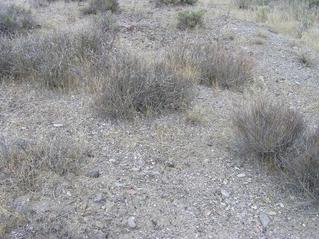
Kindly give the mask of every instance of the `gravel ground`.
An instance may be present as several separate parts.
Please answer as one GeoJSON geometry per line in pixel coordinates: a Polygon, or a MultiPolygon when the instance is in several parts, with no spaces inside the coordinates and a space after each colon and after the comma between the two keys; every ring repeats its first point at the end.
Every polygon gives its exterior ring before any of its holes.
{"type": "MultiPolygon", "coordinates": [[[[52,133],[60,133],[83,138],[89,153],[79,174],[61,177],[44,173],[41,190],[35,193],[9,194],[5,188],[1,187],[0,201],[7,208],[27,216],[28,222],[8,234],[7,238],[190,238],[312,238],[319,238],[318,231],[319,216],[317,206],[309,203],[275,173],[265,170],[247,159],[239,158],[233,150],[234,138],[232,133],[231,116],[234,103],[242,99],[244,94],[203,87],[199,87],[193,106],[201,109],[204,113],[201,123],[193,124],[188,121],[187,112],[167,115],[157,118],[139,120],[132,122],[113,123],[96,115],[92,109],[91,95],[81,94],[60,94],[40,89],[29,83],[1,84],[0,89],[0,132],[3,137],[9,139],[21,138],[31,140],[52,133]]],[[[205,27],[190,32],[176,30],[175,12],[192,7],[157,7],[145,0],[136,1],[120,0],[122,11],[116,15],[120,30],[118,44],[141,54],[161,54],[164,50],[180,41],[209,42],[218,39],[230,49],[250,55],[254,60],[254,82],[247,92],[266,91],[275,97],[283,98],[306,115],[308,122],[315,123],[318,117],[319,77],[318,53],[299,47],[294,40],[271,31],[266,26],[226,17],[222,5],[211,4],[208,0],[200,2],[195,8],[206,8],[205,27]],[[302,50],[310,53],[314,64],[308,68],[298,61],[298,53],[302,50]],[[263,44],[255,44],[261,32],[263,36],[263,44]]],[[[79,4],[71,3],[58,3],[50,6],[52,16],[58,15],[54,25],[65,20],[66,25],[86,21],[73,9],[79,4]],[[72,10],[70,14],[59,13],[60,8],[72,10]]],[[[40,16],[44,17],[48,10],[38,9],[40,16]]],[[[3,220],[8,220],[5,213],[0,210],[3,220]]]]}

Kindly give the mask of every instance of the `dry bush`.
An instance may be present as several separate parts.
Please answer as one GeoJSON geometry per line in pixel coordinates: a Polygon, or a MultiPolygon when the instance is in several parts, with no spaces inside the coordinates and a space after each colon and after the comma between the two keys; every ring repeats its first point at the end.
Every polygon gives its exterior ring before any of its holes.
{"type": "Polygon", "coordinates": [[[188,29],[192,29],[198,26],[202,26],[203,24],[203,20],[202,20],[204,13],[203,11],[192,11],[186,10],[188,11],[183,11],[178,13],[177,18],[178,22],[177,26],[178,28],[183,30],[188,29]]]}
{"type": "Polygon", "coordinates": [[[89,3],[88,7],[84,8],[83,11],[84,14],[96,14],[100,12],[105,12],[109,11],[113,12],[113,13],[118,11],[119,9],[119,5],[117,0],[90,0],[89,3]]]}
{"type": "Polygon", "coordinates": [[[282,160],[284,163],[284,167],[285,173],[296,185],[299,189],[312,199],[319,200],[319,129],[314,130],[309,130],[305,131],[303,135],[290,147],[289,151],[282,160]]]}
{"type": "Polygon", "coordinates": [[[298,113],[282,103],[264,99],[260,97],[261,98],[252,99],[251,102],[246,104],[241,107],[234,113],[233,122],[236,129],[236,136],[240,145],[240,149],[247,154],[252,154],[259,159],[270,161],[273,166],[281,166],[280,157],[286,153],[288,149],[303,132],[305,128],[303,117],[298,113]]]}
{"type": "Polygon", "coordinates": [[[192,95],[192,82],[178,74],[171,68],[164,63],[158,62],[148,64],[145,59],[141,59],[126,52],[121,51],[113,54],[106,66],[99,68],[104,70],[101,74],[103,81],[103,87],[102,94],[95,102],[98,109],[102,114],[112,118],[130,119],[137,115],[145,115],[158,114],[163,112],[182,109],[189,103],[192,95]]]}
{"type": "Polygon", "coordinates": [[[307,67],[311,67],[313,64],[313,60],[309,53],[305,52],[306,51],[302,51],[297,54],[298,61],[302,64],[307,67]]]}
{"type": "Polygon", "coordinates": [[[156,4],[159,5],[165,4],[166,5],[191,5],[195,4],[198,0],[156,0],[156,4]]]}
{"type": "Polygon", "coordinates": [[[239,90],[244,85],[252,79],[252,63],[246,57],[239,55],[235,55],[229,52],[219,45],[207,44],[197,45],[181,44],[170,51],[170,52],[167,58],[171,65],[176,65],[184,70],[197,72],[199,83],[209,86],[219,87],[225,89],[239,90]]]}
{"type": "Polygon", "coordinates": [[[34,34],[12,40],[6,37],[0,38],[0,49],[4,49],[0,56],[0,75],[10,75],[16,79],[32,79],[39,82],[42,85],[52,89],[66,90],[73,89],[82,83],[82,77],[85,73],[83,67],[87,62],[95,58],[95,56],[106,50],[106,48],[112,40],[113,34],[108,26],[107,18],[100,18],[104,21],[99,20],[94,28],[80,32],[50,32],[43,34],[34,34]]]}
{"type": "Polygon", "coordinates": [[[36,142],[32,142],[21,139],[10,143],[3,140],[0,143],[0,170],[5,176],[5,180],[0,183],[19,192],[34,191],[39,188],[38,179],[42,172],[49,171],[62,176],[71,173],[77,173],[84,154],[83,144],[68,137],[62,137],[58,135],[36,142]]]}
{"type": "Polygon", "coordinates": [[[6,5],[1,3],[0,6],[0,35],[11,35],[19,33],[24,33],[36,27],[37,27],[37,23],[36,23],[32,14],[31,11],[19,6],[13,5],[6,5]]]}

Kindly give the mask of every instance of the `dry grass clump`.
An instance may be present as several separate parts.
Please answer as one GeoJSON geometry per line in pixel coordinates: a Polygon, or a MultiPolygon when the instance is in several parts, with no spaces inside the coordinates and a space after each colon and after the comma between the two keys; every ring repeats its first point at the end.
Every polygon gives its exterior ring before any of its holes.
{"type": "Polygon", "coordinates": [[[240,149],[244,155],[252,155],[261,162],[265,163],[282,172],[284,176],[296,185],[298,189],[315,200],[319,200],[319,130],[309,130],[305,124],[302,115],[282,103],[258,98],[253,100],[250,104],[244,106],[235,112],[233,119],[234,125],[236,129],[236,136],[238,138],[240,149]]]}
{"type": "Polygon", "coordinates": [[[303,132],[305,126],[304,125],[303,117],[301,115],[284,104],[280,102],[276,102],[271,100],[265,100],[262,98],[256,98],[250,103],[245,105],[236,112],[233,118],[233,121],[236,128],[236,132],[244,152],[254,155],[262,160],[275,160],[274,164],[279,165],[277,161],[286,151],[303,132]]]}
{"type": "Polygon", "coordinates": [[[236,7],[240,9],[248,9],[254,6],[263,6],[267,5],[272,1],[270,0],[232,0],[232,4],[236,7]]]}
{"type": "Polygon", "coordinates": [[[311,198],[319,201],[319,130],[317,129],[315,130],[307,130],[296,142],[290,149],[289,153],[286,156],[284,163],[284,167],[288,176],[295,182],[297,186],[311,198]]]}
{"type": "Polygon", "coordinates": [[[42,85],[51,89],[68,90],[73,89],[82,83],[82,77],[85,73],[83,69],[85,65],[97,55],[106,50],[106,46],[111,43],[112,34],[108,25],[104,17],[103,21],[99,21],[94,28],[80,32],[50,32],[43,34],[34,34],[12,40],[6,37],[0,38],[0,49],[3,49],[0,56],[0,76],[9,75],[17,80],[24,79],[30,79],[38,82],[42,85]]]}
{"type": "Polygon", "coordinates": [[[178,21],[177,26],[178,28],[183,30],[188,29],[192,29],[198,26],[202,26],[203,24],[203,20],[202,20],[204,13],[205,12],[200,10],[198,11],[186,10],[188,11],[183,11],[178,13],[177,18],[178,21]]]}
{"type": "Polygon", "coordinates": [[[199,83],[209,86],[219,87],[225,89],[239,90],[244,85],[252,79],[252,64],[246,57],[239,55],[235,55],[229,52],[222,47],[218,45],[211,44],[197,45],[182,44],[171,51],[168,56],[168,60],[171,64],[188,71],[190,70],[196,72],[195,75],[198,75],[198,79],[199,83]]]}
{"type": "Polygon", "coordinates": [[[5,185],[11,189],[16,190],[19,192],[34,191],[39,188],[38,179],[43,172],[47,171],[52,172],[58,175],[63,176],[70,173],[76,173],[78,172],[83,155],[84,150],[82,144],[68,137],[61,137],[57,135],[49,139],[39,140],[39,142],[32,142],[21,139],[10,143],[1,140],[0,145],[0,170],[5,176],[5,180],[0,183],[5,185]]]}
{"type": "Polygon", "coordinates": [[[12,5],[8,5],[1,3],[0,4],[0,35],[11,35],[21,33],[25,33],[34,28],[38,26],[30,10],[28,10],[20,6],[15,5],[11,4],[12,5]]]}
{"type": "Polygon", "coordinates": [[[159,5],[163,4],[170,5],[191,5],[195,4],[198,0],[156,0],[156,4],[159,5]]]}
{"type": "Polygon", "coordinates": [[[109,11],[113,12],[113,13],[118,11],[119,9],[119,5],[117,0],[90,0],[89,3],[88,7],[84,8],[83,11],[84,14],[96,14],[100,12],[105,12],[109,11]]]}
{"type": "Polygon", "coordinates": [[[297,57],[299,62],[305,66],[307,67],[311,67],[313,64],[313,60],[311,56],[310,57],[309,53],[302,51],[298,53],[297,57]]]}
{"type": "Polygon", "coordinates": [[[121,51],[113,54],[107,66],[104,66],[106,73],[102,73],[103,83],[103,88],[102,93],[95,102],[98,109],[102,114],[112,118],[131,119],[137,115],[149,115],[158,114],[169,111],[182,109],[190,102],[192,95],[192,82],[188,79],[178,74],[170,67],[164,63],[160,62],[153,62],[148,64],[145,59],[141,59],[126,52],[121,51]]]}

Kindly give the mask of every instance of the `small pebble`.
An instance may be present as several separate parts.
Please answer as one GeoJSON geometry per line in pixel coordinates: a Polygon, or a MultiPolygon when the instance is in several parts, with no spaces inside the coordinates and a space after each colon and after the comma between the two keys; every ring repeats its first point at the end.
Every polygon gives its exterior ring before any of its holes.
{"type": "Polygon", "coordinates": [[[237,177],[242,178],[246,176],[246,174],[245,173],[241,173],[237,175],[237,177]]]}
{"type": "Polygon", "coordinates": [[[225,198],[229,198],[230,197],[230,193],[223,189],[220,190],[222,191],[220,191],[222,196],[225,198]]]}
{"type": "Polygon", "coordinates": [[[98,170],[91,170],[93,171],[89,171],[86,175],[88,177],[94,178],[98,178],[100,175],[100,171],[98,170]]]}
{"type": "Polygon", "coordinates": [[[268,215],[266,213],[262,212],[261,212],[259,216],[260,221],[263,227],[265,228],[269,225],[270,221],[270,219],[268,215]]]}
{"type": "Polygon", "coordinates": [[[93,200],[95,204],[96,203],[102,203],[106,202],[106,199],[102,193],[98,193],[93,200]]]}
{"type": "Polygon", "coordinates": [[[127,223],[129,227],[133,229],[137,227],[136,226],[135,217],[129,217],[127,223]]]}

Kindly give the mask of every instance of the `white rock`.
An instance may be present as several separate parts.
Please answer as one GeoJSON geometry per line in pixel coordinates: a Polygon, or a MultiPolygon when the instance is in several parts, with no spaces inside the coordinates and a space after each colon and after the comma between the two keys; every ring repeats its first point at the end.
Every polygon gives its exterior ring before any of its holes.
{"type": "Polygon", "coordinates": [[[242,178],[246,176],[246,174],[245,173],[241,173],[237,175],[237,177],[242,178]]]}
{"type": "Polygon", "coordinates": [[[53,126],[56,127],[63,127],[63,124],[59,123],[54,123],[53,126]]]}
{"type": "Polygon", "coordinates": [[[220,191],[222,196],[225,198],[229,198],[230,197],[230,193],[223,189],[220,190],[222,191],[220,191]]]}
{"type": "Polygon", "coordinates": [[[129,227],[133,229],[133,228],[137,228],[136,227],[135,217],[129,217],[127,223],[129,227]]]}
{"type": "Polygon", "coordinates": [[[262,212],[261,212],[259,216],[260,221],[263,227],[265,228],[269,225],[270,221],[271,221],[269,217],[266,213],[262,212]]]}

